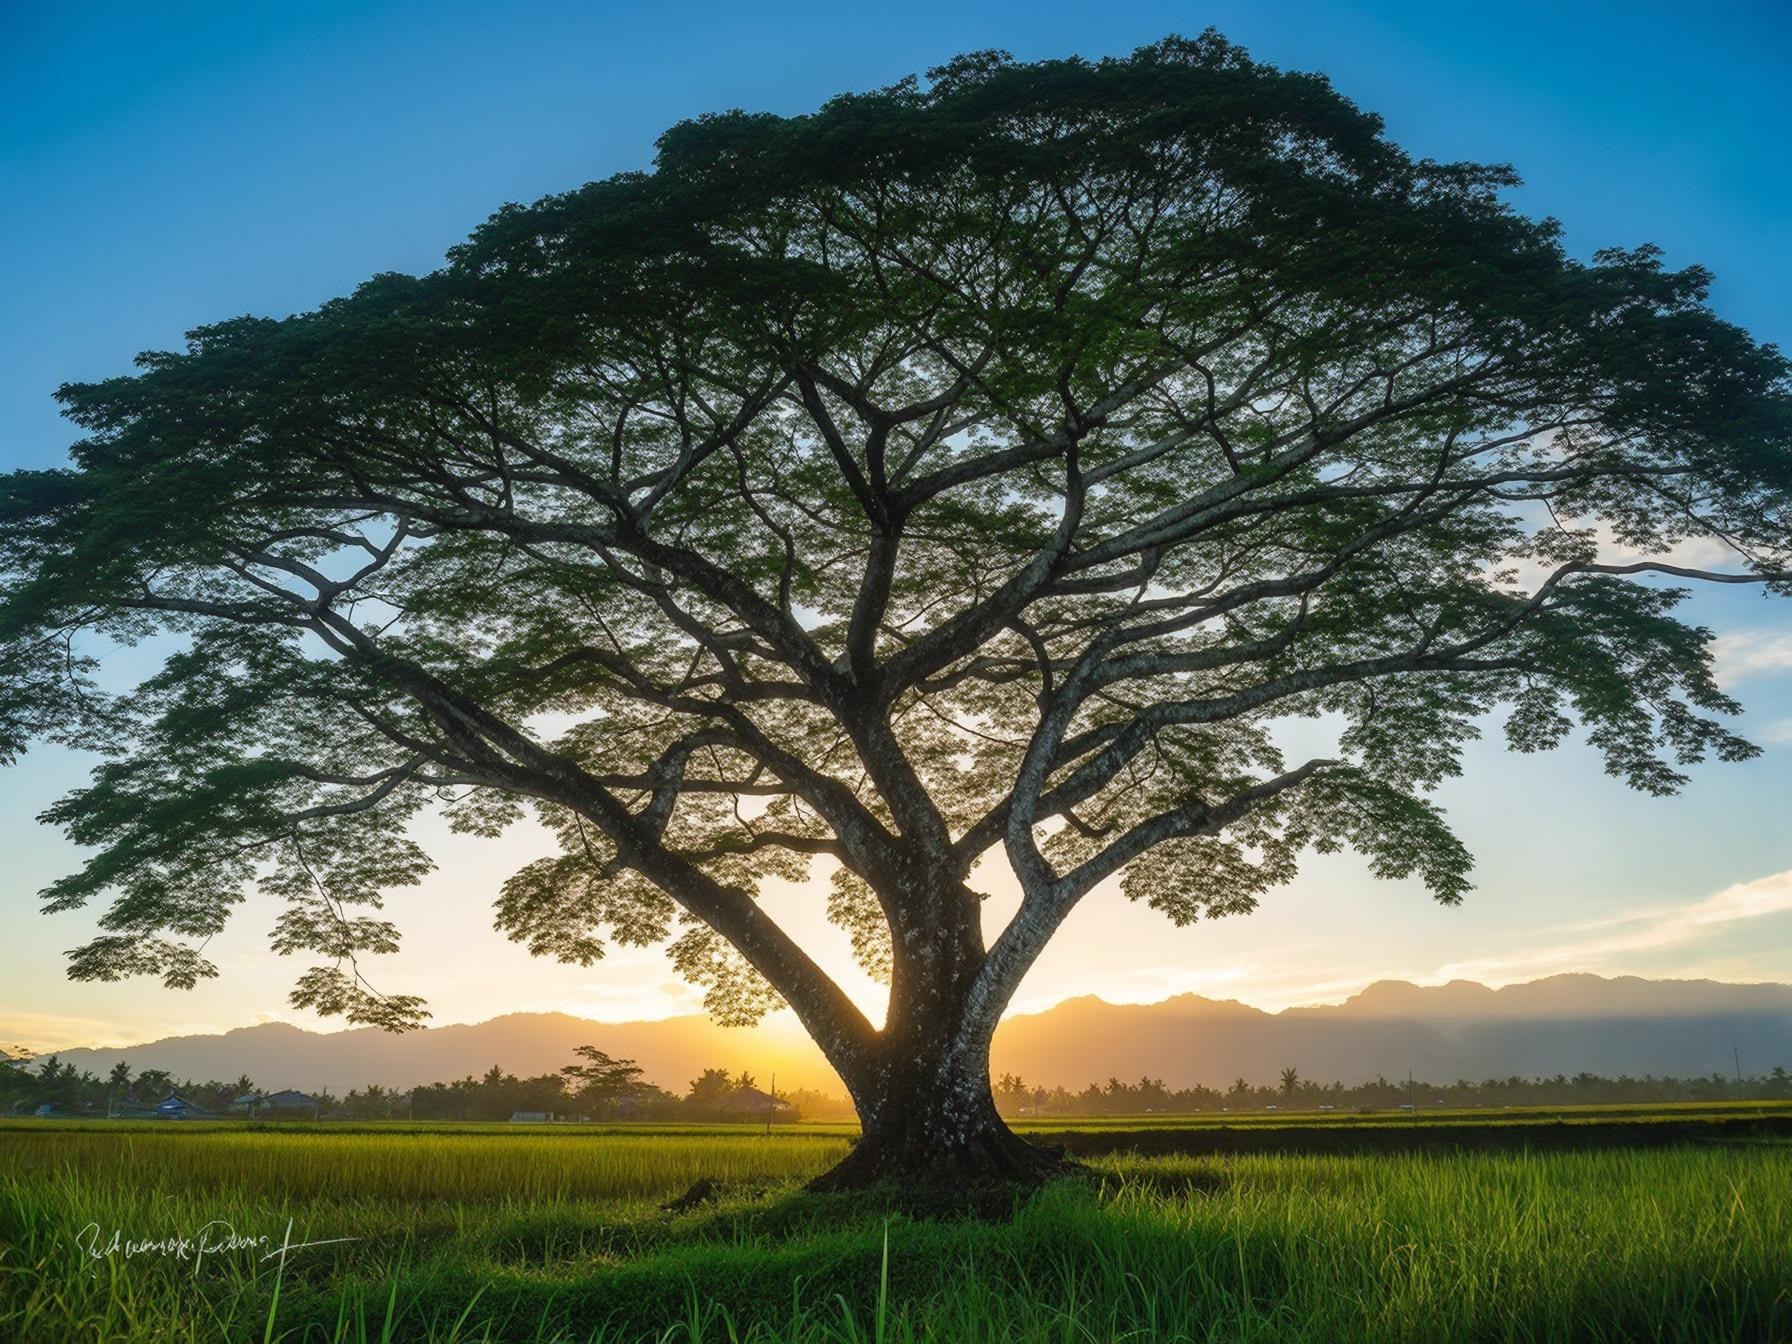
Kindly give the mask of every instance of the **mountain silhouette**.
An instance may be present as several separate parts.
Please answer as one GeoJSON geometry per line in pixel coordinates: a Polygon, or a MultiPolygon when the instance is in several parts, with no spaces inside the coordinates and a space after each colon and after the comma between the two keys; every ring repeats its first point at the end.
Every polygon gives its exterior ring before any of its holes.
{"type": "Polygon", "coordinates": [[[216,1034],[177,1036],[129,1047],[62,1050],[56,1057],[79,1068],[104,1073],[122,1059],[136,1072],[157,1067],[176,1077],[233,1079],[245,1073],[261,1086],[342,1092],[374,1082],[398,1088],[483,1074],[495,1064],[520,1077],[555,1072],[575,1061],[574,1048],[592,1044],[613,1057],[634,1059],[645,1068],[645,1079],[680,1093],[707,1067],[751,1072],[763,1087],[775,1072],[780,1091],[808,1086],[843,1095],[844,1089],[815,1046],[784,1013],[754,1029],[724,1028],[699,1015],[620,1023],[599,1022],[561,1013],[512,1013],[479,1023],[443,1025],[395,1035],[373,1026],[321,1033],[282,1023],[266,1023],[216,1034]]]}
{"type": "MultiPolygon", "coordinates": [[[[1792,986],[1569,974],[1496,989],[1465,980],[1432,987],[1391,980],[1371,985],[1342,1003],[1266,1012],[1242,1003],[1187,994],[1147,1005],[1117,1005],[1089,995],[1004,1021],[994,1038],[992,1069],[1020,1074],[1030,1085],[1080,1087],[1110,1078],[1160,1077],[1171,1086],[1271,1083],[1285,1066],[1321,1083],[1412,1075],[1431,1081],[1579,1073],[1693,1076],[1732,1072],[1737,1052],[1746,1073],[1792,1065],[1792,986]]],[[[401,1087],[480,1074],[495,1064],[522,1076],[558,1071],[584,1043],[641,1063],[649,1080],[681,1093],[705,1067],[749,1070],[765,1085],[775,1073],[780,1090],[808,1087],[839,1094],[845,1089],[787,1013],[749,1029],[719,1027],[701,1016],[609,1024],[556,1013],[517,1013],[470,1025],[446,1025],[397,1036],[371,1027],[322,1034],[278,1022],[127,1047],[63,1050],[60,1059],[102,1075],[122,1059],[136,1072],[159,1067],[178,1077],[232,1078],[245,1073],[263,1086],[343,1091],[372,1082],[401,1087]]]]}
{"type": "Polygon", "coordinates": [[[1182,995],[1151,1005],[1117,1006],[1092,997],[1069,1000],[1042,1014],[1008,1020],[996,1034],[991,1067],[1018,1073],[1030,1084],[1077,1086],[1115,1076],[1130,1082],[1148,1074],[1173,1086],[1224,1086],[1240,1075],[1253,1084],[1271,1084],[1284,1066],[1322,1083],[1413,1076],[1436,1082],[1586,1072],[1615,1076],[1731,1074],[1737,1055],[1750,1073],[1792,1064],[1792,985],[1744,985],[1571,974],[1495,989],[1467,980],[1429,988],[1396,981],[1374,983],[1342,1004],[1292,1008],[1273,1015],[1240,1003],[1182,995]]]}

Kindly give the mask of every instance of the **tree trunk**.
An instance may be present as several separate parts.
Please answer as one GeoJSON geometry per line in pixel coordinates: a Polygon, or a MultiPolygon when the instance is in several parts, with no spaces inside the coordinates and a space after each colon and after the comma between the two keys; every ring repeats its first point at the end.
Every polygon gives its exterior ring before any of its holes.
{"type": "Polygon", "coordinates": [[[983,958],[980,946],[949,936],[917,939],[896,962],[887,1023],[873,1051],[841,1068],[861,1119],[861,1137],[846,1159],[810,1184],[815,1191],[843,1190],[886,1182],[933,1193],[1014,1184],[1038,1184],[1070,1169],[1060,1153],[1028,1142],[1010,1130],[996,1111],[989,1075],[989,1048],[994,1016],[970,1010],[970,990],[983,958]]]}
{"type": "Polygon", "coordinates": [[[884,1073],[887,1080],[876,1099],[860,1103],[861,1138],[845,1159],[809,1185],[815,1191],[848,1190],[882,1183],[897,1184],[912,1190],[949,1192],[1009,1184],[1039,1184],[1071,1169],[1060,1153],[1034,1144],[1011,1131],[997,1113],[986,1072],[974,1076],[955,1071],[943,1075],[919,1061],[908,1066],[897,1060],[884,1073]]]}

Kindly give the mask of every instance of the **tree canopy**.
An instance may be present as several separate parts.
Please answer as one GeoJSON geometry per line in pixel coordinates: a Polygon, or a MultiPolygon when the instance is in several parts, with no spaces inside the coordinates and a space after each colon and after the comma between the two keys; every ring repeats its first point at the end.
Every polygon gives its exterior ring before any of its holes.
{"type": "Polygon", "coordinates": [[[48,736],[104,753],[89,784],[44,812],[92,855],[46,893],[52,911],[108,899],[103,935],[71,955],[77,978],[155,974],[176,987],[215,973],[200,949],[252,887],[283,903],[274,946],[313,956],[294,1003],[398,1028],[424,1015],[415,997],[373,993],[357,959],[398,945],[380,898],[430,868],[407,826],[426,808],[489,836],[531,810],[561,841],[503,885],[497,925],[536,952],[588,965],[610,944],[660,944],[726,1021],[788,1001],[866,1105],[856,1064],[939,1036],[976,1044],[1068,911],[1106,878],[1178,922],[1248,910],[1311,849],[1355,848],[1385,877],[1416,875],[1444,902],[1467,891],[1470,859],[1428,796],[1493,713],[1516,750],[1551,748],[1578,727],[1625,784],[1670,793],[1691,761],[1749,757],[1712,675],[1709,632],[1675,618],[1684,590],[1648,576],[1788,586],[1792,408],[1784,359],[1708,310],[1706,272],[1668,269],[1653,248],[1568,257],[1554,227],[1509,208],[1510,169],[1412,159],[1322,77],[1276,71],[1211,33],[1096,62],[968,55],[915,79],[788,118],[732,112],[680,124],[660,139],[655,167],[498,212],[429,276],[382,275],[311,313],[206,326],[125,376],[58,392],[85,435],[68,469],[14,473],[0,485],[0,747],[48,736]],[[761,882],[818,873],[862,963],[893,984],[881,1033],[755,901],[761,882]],[[95,643],[160,637],[161,670],[127,691],[100,684],[95,643]],[[1019,914],[985,946],[977,865],[1011,866],[1024,894],[1019,914]],[[1289,716],[1328,716],[1337,744],[1322,757],[1286,760],[1275,728],[1289,716]],[[1676,559],[1691,542],[1728,558],[1701,569],[1676,559]]]}
{"type": "Polygon", "coordinates": [[[644,1070],[631,1059],[614,1059],[592,1045],[575,1046],[574,1054],[585,1063],[565,1066],[561,1071],[577,1098],[601,1106],[611,1105],[630,1095],[639,1087],[644,1070]]]}

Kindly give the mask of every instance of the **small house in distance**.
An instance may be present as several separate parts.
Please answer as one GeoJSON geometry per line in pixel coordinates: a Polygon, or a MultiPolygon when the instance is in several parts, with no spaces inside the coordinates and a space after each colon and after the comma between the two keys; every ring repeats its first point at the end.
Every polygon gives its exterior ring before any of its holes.
{"type": "Polygon", "coordinates": [[[553,1113],[548,1111],[515,1111],[509,1118],[511,1123],[546,1123],[553,1121],[553,1113]]]}
{"type": "Polygon", "coordinates": [[[275,1118],[305,1116],[317,1118],[320,1103],[313,1097],[297,1090],[287,1089],[270,1093],[246,1093],[232,1101],[232,1109],[243,1111],[251,1117],[275,1118]]]}
{"type": "Polygon", "coordinates": [[[797,1115],[795,1106],[785,1100],[774,1096],[754,1086],[735,1087],[716,1106],[721,1118],[727,1121],[780,1122],[794,1121],[797,1115]]]}
{"type": "Polygon", "coordinates": [[[165,1099],[154,1106],[153,1111],[156,1118],[163,1119],[202,1119],[211,1118],[211,1112],[174,1093],[170,1093],[165,1099]]]}

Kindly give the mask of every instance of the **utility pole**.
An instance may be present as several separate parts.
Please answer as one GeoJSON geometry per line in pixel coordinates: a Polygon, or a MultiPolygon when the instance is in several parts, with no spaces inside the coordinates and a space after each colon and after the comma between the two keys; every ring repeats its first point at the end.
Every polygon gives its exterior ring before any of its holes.
{"type": "Polygon", "coordinates": [[[1742,1077],[1740,1069],[1739,1051],[1739,1047],[1733,1043],[1733,1059],[1739,1099],[1742,1088],[1742,1077]]]}

